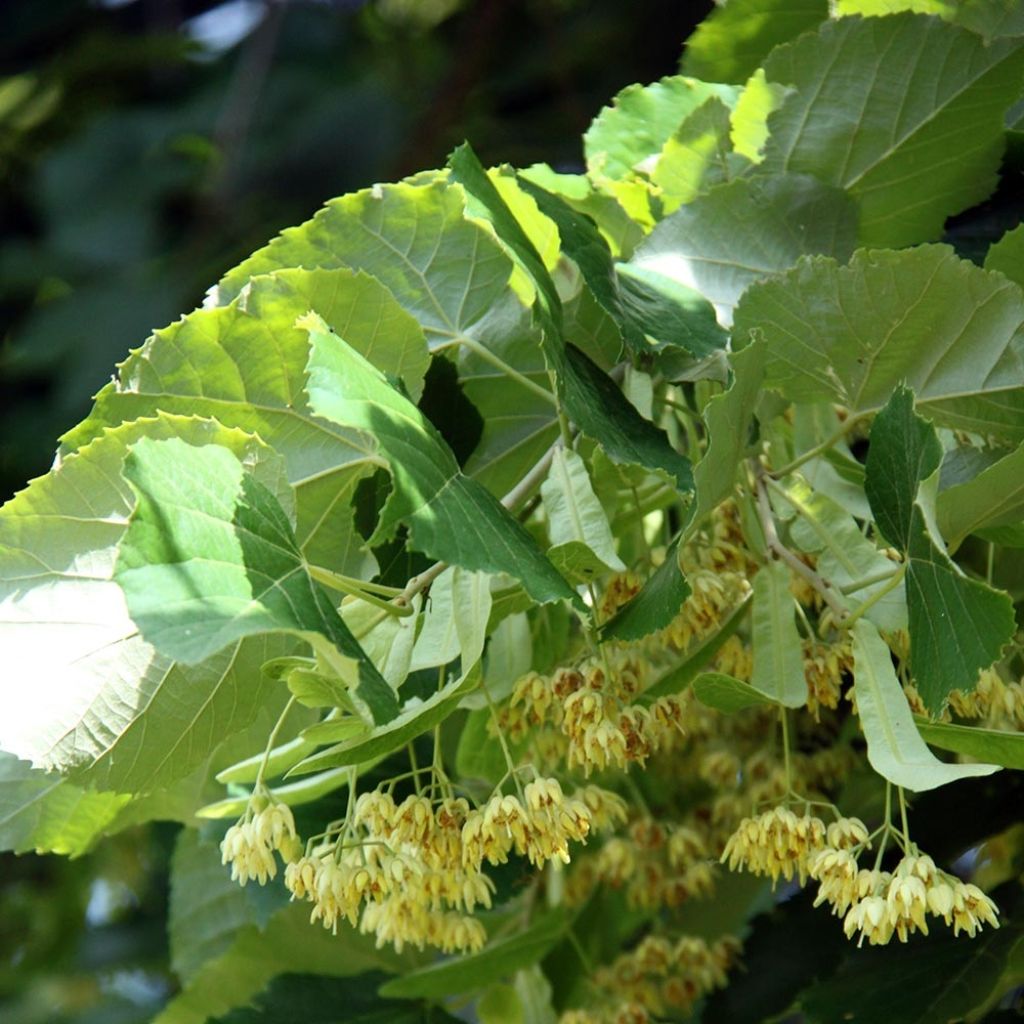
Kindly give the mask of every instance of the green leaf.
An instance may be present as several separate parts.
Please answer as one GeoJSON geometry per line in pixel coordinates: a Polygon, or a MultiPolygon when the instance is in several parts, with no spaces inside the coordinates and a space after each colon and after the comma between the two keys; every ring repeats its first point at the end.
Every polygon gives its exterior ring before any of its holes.
{"type": "Polygon", "coordinates": [[[479,442],[465,465],[465,472],[499,496],[509,492],[544,455],[559,435],[555,399],[546,389],[550,387],[550,376],[537,332],[526,332],[489,336],[487,356],[469,350],[463,353],[458,366],[459,382],[465,395],[476,408],[483,420],[483,429],[479,442]],[[534,385],[529,390],[510,378],[490,360],[491,356],[501,360],[534,385]]]}
{"type": "Polygon", "coordinates": [[[795,620],[795,600],[790,590],[790,571],[782,562],[770,562],[757,572],[753,581],[752,637],[753,657],[752,686],[775,702],[787,707],[802,707],[807,701],[807,686],[805,678],[801,643],[795,620]]]}
{"type": "Polygon", "coordinates": [[[1006,233],[997,241],[991,245],[985,257],[984,266],[986,270],[1001,273],[1019,286],[1024,287],[1024,223],[1006,233]]]}
{"type": "MultiPolygon", "coordinates": [[[[483,707],[470,712],[460,735],[455,759],[456,769],[460,779],[480,779],[493,785],[497,784],[506,773],[507,767],[503,751],[488,727],[493,714],[489,707],[483,707]]],[[[521,753],[529,741],[525,737],[518,745],[512,744],[513,758],[521,753]]]]}
{"type": "Polygon", "coordinates": [[[477,571],[506,573],[520,580],[538,602],[576,597],[570,587],[545,558],[532,539],[489,492],[462,473],[450,449],[422,413],[386,381],[382,374],[314,317],[305,322],[310,334],[309,397],[311,408],[330,421],[370,432],[382,459],[389,465],[395,489],[377,524],[376,537],[387,537],[401,520],[410,524],[413,548],[437,559],[477,571]]]}
{"type": "Polygon", "coordinates": [[[227,950],[204,964],[154,1020],[153,1024],[201,1024],[236,1007],[245,1005],[276,976],[291,972],[313,973],[332,977],[348,977],[373,969],[396,970],[408,965],[409,957],[401,958],[389,950],[375,950],[373,939],[345,926],[336,937],[322,928],[310,926],[308,908],[293,902],[275,914],[264,931],[253,925],[239,929],[227,950]]]}
{"type": "Polygon", "coordinates": [[[911,640],[910,663],[918,690],[928,709],[934,714],[938,714],[952,689],[973,692],[980,671],[998,659],[1005,645],[1012,640],[1015,630],[1013,603],[1005,592],[993,589],[979,581],[966,578],[949,558],[942,554],[928,538],[920,510],[915,508],[914,536],[908,555],[909,566],[906,579],[909,625],[911,640]]]}
{"type": "Polygon", "coordinates": [[[662,191],[662,206],[665,213],[671,213],[681,205],[690,202],[710,186],[734,177],[733,153],[731,139],[730,108],[717,97],[712,96],[686,117],[663,147],[650,178],[662,191]]]}
{"type": "MultiPolygon", "coordinates": [[[[351,738],[305,758],[286,773],[286,778],[348,765],[359,765],[394,752],[447,719],[457,708],[463,696],[479,685],[480,675],[474,664],[468,667],[464,674],[444,685],[425,701],[415,697],[406,701],[397,717],[363,735],[351,738]]],[[[338,737],[338,722],[326,721],[304,731],[303,737],[318,743],[329,742],[338,737]]]]}
{"type": "Polygon", "coordinates": [[[215,445],[193,446],[179,439],[154,440],[143,438],[130,447],[122,472],[138,499],[120,548],[114,577],[124,592],[130,614],[144,638],[158,650],[187,665],[200,663],[243,637],[282,631],[295,633],[323,650],[319,637],[358,664],[357,696],[364,701],[375,723],[386,722],[398,713],[396,697],[317,584],[310,577],[286,516],[275,496],[227,448],[215,445]]]}
{"type": "MultiPolygon", "coordinates": [[[[800,1005],[811,1024],[830,1024],[838,1020],[869,1024],[883,1020],[888,1024],[940,1024],[977,1018],[973,1012],[1001,993],[1000,981],[1024,933],[1018,908],[998,929],[986,929],[966,943],[949,929],[929,936],[927,941],[859,950],[849,956],[839,971],[820,980],[800,997],[800,1005]]],[[[1015,895],[1004,886],[993,894],[1001,907],[1015,895]]]]}
{"type": "Polygon", "coordinates": [[[165,416],[120,425],[65,459],[0,509],[0,641],[12,678],[32,679],[32,700],[7,701],[0,723],[0,746],[42,768],[83,772],[96,789],[140,793],[167,786],[198,768],[224,739],[246,727],[277,690],[277,684],[263,677],[259,668],[269,659],[292,652],[296,642],[284,636],[247,638],[194,668],[179,664],[159,653],[140,636],[113,575],[118,546],[126,530],[135,497],[119,473],[128,447],[141,438],[180,438],[191,443],[224,445],[244,460],[271,468],[264,445],[250,436],[208,420],[165,416]]]}
{"type": "Polygon", "coordinates": [[[910,640],[910,663],[919,692],[929,710],[937,715],[952,690],[973,691],[980,670],[992,665],[1015,632],[1015,617],[1009,596],[965,575],[931,539],[921,507],[916,503],[919,482],[939,468],[941,449],[933,428],[913,412],[913,392],[900,387],[874,421],[866,466],[865,490],[880,531],[907,555],[906,587],[910,640]]]}
{"type": "MultiPolygon", "coordinates": [[[[539,300],[547,316],[558,326],[561,320],[561,302],[547,266],[525,229],[479,161],[468,143],[464,143],[449,155],[448,162],[453,178],[465,189],[467,214],[491,223],[498,238],[509,250],[513,257],[536,287],[539,300]]],[[[535,206],[534,196],[526,194],[526,200],[535,206]]]]}
{"type": "Polygon", "coordinates": [[[884,16],[907,12],[943,16],[950,12],[950,0],[835,0],[835,16],[844,17],[854,15],[870,17],[884,16]]]}
{"type": "Polygon", "coordinates": [[[197,310],[154,335],[121,365],[118,380],[102,390],[88,419],[64,438],[66,446],[77,447],[99,434],[105,426],[162,411],[206,416],[257,435],[282,455],[295,492],[298,542],[310,561],[356,577],[374,571],[375,565],[355,527],[349,509],[357,482],[376,468],[371,443],[361,434],[314,418],[305,401],[305,377],[309,345],[308,334],[294,326],[297,318],[312,309],[381,370],[402,380],[410,394],[418,397],[429,358],[422,330],[379,282],[362,272],[335,270],[285,270],[253,280],[245,292],[228,306],[197,310]]]}
{"type": "Polygon", "coordinates": [[[824,22],[818,30],[775,50],[764,65],[767,79],[796,89],[769,119],[770,132],[763,167],[768,171],[812,174],[826,183],[846,190],[860,206],[859,240],[863,245],[899,247],[940,237],[945,219],[985,199],[995,187],[1003,147],[1005,111],[1019,95],[1024,52],[1019,39],[987,44],[978,36],[937,19],[908,13],[881,18],[846,18],[824,22]]]}
{"type": "Polygon", "coordinates": [[[951,549],[955,549],[966,536],[984,527],[1010,526],[1024,520],[1024,443],[1016,449],[969,480],[940,491],[936,498],[936,517],[939,528],[951,549]]]}
{"type": "Polygon", "coordinates": [[[526,1024],[523,1007],[514,987],[508,984],[501,984],[491,987],[476,1003],[476,1014],[480,1024],[526,1024]]]}
{"type": "Polygon", "coordinates": [[[524,178],[524,185],[546,215],[558,225],[565,253],[577,264],[588,288],[619,329],[625,342],[634,352],[643,353],[680,346],[696,356],[704,356],[725,347],[727,337],[715,320],[713,309],[698,293],[660,275],[645,273],[629,264],[615,265],[607,243],[591,220],[551,193],[524,178]]]}
{"type": "Polygon", "coordinates": [[[896,385],[903,382],[917,393],[918,405],[941,425],[1024,441],[1024,389],[1020,368],[1024,359],[1024,293],[1000,275],[989,273],[957,257],[948,246],[928,245],[905,251],[859,251],[846,266],[825,258],[806,260],[778,279],[757,284],[744,296],[735,314],[734,337],[739,346],[749,337],[763,337],[769,352],[766,383],[797,403],[826,399],[843,405],[853,414],[870,413],[884,406],[896,385]]]}
{"type": "Polygon", "coordinates": [[[733,380],[727,390],[709,400],[703,412],[708,440],[706,452],[694,468],[695,498],[687,527],[686,536],[698,527],[709,513],[734,493],[738,468],[747,451],[755,403],[761,389],[767,352],[762,344],[756,343],[729,356],[733,380]]]}
{"type": "Polygon", "coordinates": [[[659,697],[680,692],[690,685],[723,645],[730,636],[734,635],[746,617],[752,601],[749,594],[736,608],[720,629],[706,639],[695,649],[691,651],[683,662],[667,671],[639,695],[637,702],[644,705],[650,705],[659,697]]]}
{"type": "Polygon", "coordinates": [[[600,443],[608,455],[617,463],[637,465],[666,474],[672,480],[679,491],[685,494],[693,490],[692,472],[689,460],[673,448],[664,432],[640,416],[609,376],[580,351],[572,346],[566,346],[565,354],[570,371],[562,379],[566,410],[583,432],[600,443]]]}
{"type": "MultiPolygon", "coordinates": [[[[818,555],[817,571],[837,589],[886,573],[894,576],[901,568],[888,558],[863,534],[854,517],[825,495],[814,491],[798,476],[785,481],[786,500],[799,512],[790,525],[790,536],[800,550],[818,555]]],[[[907,612],[905,595],[902,587],[897,587],[882,597],[864,614],[882,630],[893,631],[907,628],[907,612]]],[[[891,580],[880,579],[875,583],[861,587],[847,595],[839,594],[837,599],[852,611],[884,589],[891,580]]]]}
{"type": "Polygon", "coordinates": [[[631,85],[617,94],[610,106],[603,108],[585,134],[583,141],[588,171],[593,175],[620,178],[628,177],[636,166],[659,152],[684,118],[711,97],[715,96],[731,106],[735,101],[736,90],[727,85],[714,85],[681,76],[669,76],[649,85],[631,85]]]}
{"type": "Polygon", "coordinates": [[[541,329],[545,357],[555,376],[560,399],[565,411],[583,432],[600,443],[613,458],[663,471],[674,476],[681,490],[689,490],[691,483],[689,461],[672,448],[665,434],[642,417],[605,373],[578,349],[564,343],[561,303],[552,279],[529,239],[508,208],[470,149],[464,145],[453,156],[454,166],[472,200],[483,209],[503,242],[515,256],[518,264],[532,279],[538,298],[535,310],[541,329]]]}
{"type": "MultiPolygon", "coordinates": [[[[594,491],[584,462],[576,452],[560,447],[555,450],[547,478],[541,485],[541,494],[548,521],[549,537],[554,550],[569,544],[581,545],[590,555],[590,562],[596,563],[594,571],[624,571],[626,567],[616,552],[614,539],[605,513],[594,491]]],[[[548,557],[554,557],[555,551],[550,551],[548,557]]]]}
{"type": "Polygon", "coordinates": [[[379,974],[340,979],[326,978],[310,974],[296,973],[278,976],[244,1008],[234,1010],[209,1024],[342,1024],[395,1024],[456,1024],[457,1019],[438,1008],[402,1001],[383,1000],[375,991],[384,976],[379,974]],[[339,1017],[339,1008],[343,1008],[343,1018],[339,1017]]]}
{"type": "Polygon", "coordinates": [[[264,929],[271,915],[287,903],[287,896],[277,887],[241,886],[231,880],[229,869],[221,864],[221,854],[218,844],[200,838],[194,830],[184,829],[179,833],[171,862],[171,871],[168,931],[171,950],[171,965],[176,974],[186,982],[196,975],[203,965],[229,948],[239,930],[250,925],[264,929]]]}
{"type": "Polygon", "coordinates": [[[694,693],[698,700],[706,706],[727,714],[732,714],[752,707],[769,705],[777,703],[760,690],[740,680],[725,674],[712,672],[699,674],[691,684],[694,693]]]}
{"type": "Polygon", "coordinates": [[[129,796],[84,789],[58,775],[37,770],[10,754],[0,751],[0,850],[17,852],[56,853],[76,857],[88,851],[95,841],[114,820],[121,809],[130,800],[129,796]]]}
{"type": "Polygon", "coordinates": [[[435,999],[450,995],[479,989],[540,961],[544,956],[562,937],[567,926],[565,912],[552,911],[519,933],[491,943],[478,953],[443,960],[388,981],[378,991],[386,997],[435,999]]]}
{"type": "Polygon", "coordinates": [[[714,8],[687,41],[681,66],[684,73],[706,81],[742,83],[761,65],[772,49],[814,28],[830,16],[829,0],[728,0],[714,8]]]}
{"type": "Polygon", "coordinates": [[[640,592],[603,625],[601,632],[604,638],[625,641],[638,640],[668,626],[679,612],[691,589],[679,566],[678,555],[678,540],[667,549],[662,565],[648,578],[640,592]]]}
{"type": "Polygon", "coordinates": [[[593,220],[615,256],[619,258],[626,258],[643,236],[645,230],[641,224],[633,220],[615,196],[603,190],[584,174],[568,174],[555,172],[546,164],[535,164],[517,173],[520,181],[527,180],[560,197],[575,210],[593,220]]]}
{"type": "Polygon", "coordinates": [[[989,40],[1010,37],[1019,37],[1024,35],[1024,11],[1015,0],[962,0],[958,2],[946,0],[946,15],[959,24],[989,40]]]}
{"type": "Polygon", "coordinates": [[[728,343],[728,333],[718,324],[714,306],[696,290],[651,268],[630,263],[619,263],[616,268],[616,277],[625,315],[648,340],[634,352],[646,356],[652,351],[658,355],[675,353],[681,349],[697,358],[704,358],[724,350],[728,343]]]}
{"type": "Polygon", "coordinates": [[[215,296],[221,305],[233,299],[251,277],[289,267],[351,268],[372,274],[420,324],[432,350],[464,336],[483,341],[489,333],[505,333],[509,319],[518,321],[523,311],[522,303],[508,286],[513,264],[484,226],[466,219],[464,190],[441,180],[424,185],[380,185],[332,200],[307,223],[288,230],[223,277],[215,296]]]}
{"type": "Polygon", "coordinates": [[[838,190],[805,175],[774,175],[728,182],[714,187],[660,222],[635,252],[630,264],[656,272],[697,290],[715,306],[721,324],[728,326],[741,295],[754,282],[792,268],[802,254],[829,254],[845,260],[853,250],[856,228],[856,211],[853,203],[838,190]]]}
{"type": "Polygon", "coordinates": [[[780,84],[766,81],[763,69],[759,68],[747,81],[731,115],[731,142],[735,152],[755,165],[762,162],[769,133],[768,118],[772,113],[780,108],[789,90],[780,84]]]}
{"type": "Polygon", "coordinates": [[[395,616],[368,602],[354,597],[346,598],[341,607],[341,614],[346,624],[359,641],[364,651],[393,689],[398,689],[409,674],[413,648],[415,643],[421,599],[417,595],[410,604],[415,614],[404,616],[395,616]]]}
{"type": "Polygon", "coordinates": [[[916,716],[914,720],[920,735],[929,745],[1016,770],[1024,770],[1024,733],[1003,731],[977,727],[930,721],[924,717],[916,716]]]}
{"type": "Polygon", "coordinates": [[[483,573],[468,572],[458,567],[446,569],[431,585],[428,604],[422,628],[416,641],[411,664],[413,670],[447,665],[457,658],[461,659],[464,671],[475,665],[482,655],[492,607],[491,578],[483,573]]]}
{"type": "Polygon", "coordinates": [[[916,792],[926,791],[964,778],[988,775],[1000,769],[992,764],[948,764],[940,761],[929,751],[915,725],[911,711],[894,669],[890,652],[874,625],[861,619],[852,626],[856,701],[860,722],[867,744],[869,762],[874,769],[888,781],[916,792]]]}

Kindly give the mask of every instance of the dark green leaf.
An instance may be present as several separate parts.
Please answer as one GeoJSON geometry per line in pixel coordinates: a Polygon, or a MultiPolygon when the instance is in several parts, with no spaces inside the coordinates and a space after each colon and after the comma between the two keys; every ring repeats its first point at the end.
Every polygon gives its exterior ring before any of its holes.
{"type": "Polygon", "coordinates": [[[408,1002],[382,999],[375,991],[386,976],[379,973],[364,974],[351,978],[337,979],[308,974],[297,973],[281,975],[273,979],[268,987],[253,999],[250,1006],[234,1010],[209,1024],[339,1024],[455,1024],[456,1018],[451,1017],[441,1009],[408,1002]]]}
{"type": "Polygon", "coordinates": [[[1001,731],[975,726],[969,726],[938,722],[931,722],[922,717],[915,717],[915,723],[922,738],[932,746],[996,764],[1009,769],[1024,770],[1024,733],[1001,731]]]}
{"type": "Polygon", "coordinates": [[[687,493],[694,487],[689,459],[673,449],[663,431],[641,417],[608,375],[579,350],[567,345],[565,352],[569,371],[561,378],[567,412],[585,434],[598,441],[613,460],[621,463],[638,465],[663,472],[671,478],[680,492],[687,493]]]}
{"type": "Polygon", "coordinates": [[[691,589],[678,565],[678,540],[670,546],[665,555],[665,560],[646,582],[640,592],[603,625],[601,633],[605,638],[624,641],[638,640],[669,625],[679,612],[691,589]]]}
{"type": "Polygon", "coordinates": [[[378,522],[376,536],[387,537],[401,521],[409,522],[413,547],[431,557],[472,570],[508,574],[521,580],[533,597],[540,602],[575,597],[573,591],[544,556],[531,537],[484,487],[462,474],[452,452],[422,413],[386,381],[382,374],[314,317],[306,322],[312,339],[309,372],[309,404],[318,414],[333,422],[367,431],[374,438],[379,454],[389,464],[395,488],[378,522]]]}
{"type": "Polygon", "coordinates": [[[565,912],[552,911],[523,931],[490,944],[478,953],[448,959],[408,973],[385,983],[379,990],[382,996],[405,998],[436,998],[479,989],[538,962],[561,938],[567,926],[565,912]]]}
{"type": "Polygon", "coordinates": [[[942,451],[932,427],[913,412],[913,392],[899,387],[873,424],[866,468],[865,490],[876,520],[885,536],[904,550],[907,558],[906,585],[910,640],[910,663],[920,695],[931,712],[938,714],[952,690],[973,691],[980,670],[994,663],[1015,632],[1015,617],[1009,596],[965,575],[931,539],[921,507],[916,502],[919,482],[938,468],[942,451]]]}
{"type": "MultiPolygon", "coordinates": [[[[987,929],[967,942],[946,930],[904,945],[893,945],[877,949],[869,947],[852,951],[838,973],[810,989],[799,1001],[812,1024],[833,1024],[834,1020],[870,1024],[883,1020],[888,1024],[947,1024],[962,1020],[994,993],[1009,956],[1024,934],[1019,915],[1019,899],[1014,899],[1018,911],[997,930],[987,929]]],[[[1010,885],[993,894],[998,902],[1002,893],[1013,898],[1010,885]]]]}
{"type": "Polygon", "coordinates": [[[401,957],[389,950],[375,950],[373,937],[361,935],[346,925],[337,936],[310,924],[308,907],[291,902],[272,917],[264,931],[252,924],[236,932],[231,945],[201,966],[154,1020],[152,1024],[202,1024],[236,1007],[243,1007],[276,976],[287,973],[303,973],[337,977],[349,977],[370,970],[399,970],[413,962],[410,957],[401,957]]]}
{"type": "Polygon", "coordinates": [[[914,511],[919,483],[938,469],[942,458],[942,449],[933,427],[914,412],[914,393],[905,387],[898,387],[873,424],[866,471],[865,490],[878,527],[889,542],[903,550],[908,549],[914,527],[914,511]]]}
{"type": "Polygon", "coordinates": [[[688,533],[700,526],[706,515],[734,493],[738,468],[747,451],[755,404],[762,385],[766,353],[763,345],[756,343],[730,356],[732,380],[727,391],[710,399],[704,410],[708,444],[704,455],[694,468],[694,477],[696,494],[689,520],[688,533]]]}

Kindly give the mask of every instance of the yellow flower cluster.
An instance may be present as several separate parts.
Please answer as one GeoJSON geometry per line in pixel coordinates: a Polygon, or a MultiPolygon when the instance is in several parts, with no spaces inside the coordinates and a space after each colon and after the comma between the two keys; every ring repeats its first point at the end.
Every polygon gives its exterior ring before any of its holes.
{"type": "Polygon", "coordinates": [[[820,883],[815,905],[829,902],[834,914],[844,917],[844,932],[851,938],[856,934],[873,945],[887,944],[894,935],[903,943],[916,931],[928,935],[927,915],[940,918],[953,927],[955,936],[965,931],[972,938],[984,923],[998,928],[997,907],[980,889],[938,869],[931,857],[915,853],[905,855],[892,873],[875,869],[858,869],[855,851],[829,846],[818,851],[810,860],[809,875],[820,883]]]}
{"type": "Polygon", "coordinates": [[[994,668],[981,671],[975,689],[967,694],[955,690],[950,696],[950,708],[959,717],[971,719],[986,719],[989,726],[1014,728],[1024,723],[1024,681],[1005,681],[994,668]]]}
{"type": "Polygon", "coordinates": [[[525,786],[522,797],[495,793],[484,806],[472,809],[466,799],[451,797],[435,800],[412,794],[397,804],[390,793],[378,790],[359,796],[351,819],[337,839],[322,844],[287,867],[284,883],[294,898],[312,902],[311,920],[335,932],[341,919],[377,937],[378,946],[388,942],[396,948],[434,946],[447,952],[479,950],[487,940],[484,926],[470,915],[479,907],[489,908],[494,886],[483,870],[485,864],[503,864],[514,850],[538,867],[552,860],[569,863],[569,842],[584,842],[592,828],[611,827],[625,819],[626,805],[617,795],[592,785],[567,798],[556,779],[538,778],[525,786]]]}
{"type": "Polygon", "coordinates": [[[716,653],[712,663],[714,669],[738,679],[749,682],[752,676],[753,668],[753,654],[751,646],[743,642],[738,635],[732,634],[722,645],[716,653]]]}
{"type": "Polygon", "coordinates": [[[758,563],[749,550],[743,530],[738,506],[734,500],[728,499],[715,508],[708,519],[710,527],[706,536],[688,545],[684,550],[681,561],[688,575],[698,568],[709,569],[719,573],[730,572],[751,578],[757,570],[758,563]]]}
{"type": "Polygon", "coordinates": [[[666,695],[648,705],[633,702],[647,684],[647,668],[643,660],[628,652],[608,650],[605,659],[585,661],[577,667],[560,668],[550,679],[532,672],[517,681],[508,704],[499,717],[498,725],[514,743],[531,735],[535,747],[550,746],[547,752],[564,758],[569,768],[582,768],[588,776],[592,770],[613,767],[625,768],[634,763],[644,765],[651,755],[671,748],[684,729],[684,706],[680,696],[666,695]],[[563,744],[547,745],[543,739],[547,725],[556,728],[564,739],[563,744]]]}
{"type": "Polygon", "coordinates": [[[807,707],[816,720],[819,716],[821,707],[835,709],[839,704],[844,676],[852,673],[853,665],[852,645],[847,638],[828,644],[805,640],[803,644],[803,662],[808,691],[807,707]]]}
{"type": "Polygon", "coordinates": [[[291,810],[286,804],[270,803],[257,812],[247,811],[245,816],[228,829],[220,845],[223,865],[231,864],[231,879],[243,885],[253,878],[263,885],[278,874],[274,852],[279,851],[286,863],[295,859],[301,851],[291,810]]]}
{"type": "Polygon", "coordinates": [[[643,587],[643,580],[637,573],[630,571],[617,574],[610,579],[605,587],[598,606],[599,619],[602,623],[608,620],[622,607],[635,597],[643,587]]]}
{"type": "Polygon", "coordinates": [[[681,825],[664,825],[647,817],[632,822],[627,835],[609,838],[595,854],[579,861],[569,879],[567,889],[567,902],[581,905],[599,883],[625,890],[630,906],[647,909],[675,908],[691,898],[710,895],[713,891],[716,879],[715,868],[708,860],[707,845],[702,835],[692,827],[681,825]]]}
{"type": "Polygon", "coordinates": [[[619,956],[613,963],[596,971],[593,981],[599,990],[617,1001],[608,1009],[570,1011],[561,1018],[561,1024],[576,1022],[646,1022],[667,1014],[687,1014],[699,998],[726,984],[727,973],[739,953],[740,943],[731,936],[712,943],[695,936],[683,936],[674,941],[661,936],[651,935],[642,940],[636,948],[619,956]]]}
{"type": "Polygon", "coordinates": [[[688,574],[688,582],[691,588],[691,593],[676,617],[663,632],[663,636],[679,650],[685,650],[692,644],[700,641],[718,629],[726,617],[749,592],[750,586],[746,575],[732,571],[719,571],[708,569],[696,569],[688,574]]]}
{"type": "Polygon", "coordinates": [[[562,728],[569,741],[567,760],[569,768],[582,768],[585,773],[614,766],[624,769],[634,762],[643,767],[649,757],[662,750],[670,749],[676,738],[683,733],[683,707],[676,695],[661,696],[649,707],[640,704],[622,705],[615,697],[588,689],[574,692],[565,702],[562,728]]]}
{"type": "Polygon", "coordinates": [[[796,875],[802,885],[806,881],[810,856],[824,845],[826,834],[825,824],[818,818],[806,814],[798,816],[788,808],[779,806],[754,818],[744,818],[727,842],[721,858],[733,871],[742,866],[755,875],[768,875],[775,883],[781,877],[790,880],[796,875]]]}
{"type": "Polygon", "coordinates": [[[577,798],[566,800],[558,782],[553,779],[538,779],[525,786],[523,802],[517,796],[495,794],[485,807],[470,814],[462,830],[462,863],[468,869],[478,869],[484,861],[494,865],[506,862],[511,851],[524,855],[537,867],[556,858],[565,863],[569,863],[568,842],[585,842],[591,827],[590,811],[585,801],[577,798]]]}

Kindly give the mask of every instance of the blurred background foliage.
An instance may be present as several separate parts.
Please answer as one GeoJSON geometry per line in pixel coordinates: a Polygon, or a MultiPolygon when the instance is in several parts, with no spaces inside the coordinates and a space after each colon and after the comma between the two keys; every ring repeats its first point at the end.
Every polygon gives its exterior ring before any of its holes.
{"type": "Polygon", "coordinates": [[[2,6],[0,42],[0,322],[0,490],[4,498],[49,467],[57,436],[86,413],[91,395],[108,379],[114,364],[151,332],[197,305],[220,274],[285,226],[305,220],[328,197],[439,165],[454,146],[469,137],[484,162],[526,165],[542,159],[563,170],[581,168],[580,135],[596,112],[624,85],[675,72],[682,41],[711,6],[709,2],[590,0],[318,0],[198,2],[194,0],[11,0],[2,6]]]}
{"type": "MultiPolygon", "coordinates": [[[[117,361],[155,329],[194,307],[219,275],[282,228],[306,219],[329,197],[441,164],[452,147],[469,137],[485,163],[547,161],[560,170],[582,170],[580,136],[594,115],[622,86],[675,72],[682,42],[712,6],[708,2],[593,0],[294,0],[287,2],[174,0],[6,0],[0,14],[0,501],[49,468],[59,434],[82,418],[117,361]]],[[[85,859],[0,855],[0,1023],[13,1024],[133,1024],[149,1020],[173,989],[166,948],[167,870],[174,826],[121,832],[85,859]]]]}

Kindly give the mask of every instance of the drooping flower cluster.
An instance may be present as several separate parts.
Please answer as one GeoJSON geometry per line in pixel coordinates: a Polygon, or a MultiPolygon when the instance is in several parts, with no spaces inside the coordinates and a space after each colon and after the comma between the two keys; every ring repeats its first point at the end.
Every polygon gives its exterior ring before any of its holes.
{"type": "Polygon", "coordinates": [[[852,647],[848,639],[829,644],[808,640],[804,640],[803,651],[804,670],[808,688],[807,709],[818,719],[821,708],[836,709],[839,704],[844,677],[852,672],[853,666],[852,647]]]}
{"type": "Polygon", "coordinates": [[[335,932],[342,919],[396,948],[433,946],[448,952],[480,949],[486,940],[486,929],[472,914],[479,907],[489,908],[494,888],[483,867],[505,863],[513,851],[539,867],[553,860],[569,863],[569,843],[583,843],[593,828],[611,827],[625,819],[625,805],[616,795],[591,785],[568,798],[555,778],[537,778],[524,787],[522,796],[497,792],[481,807],[474,808],[461,796],[434,800],[414,794],[397,803],[389,792],[378,790],[360,795],[350,819],[337,829],[337,838],[320,844],[287,868],[284,881],[294,898],[312,902],[311,920],[335,932]]]}
{"type": "Polygon", "coordinates": [[[985,924],[998,928],[997,907],[977,886],[967,883],[937,868],[930,856],[913,853],[905,854],[892,873],[876,869],[858,869],[856,849],[838,848],[833,844],[813,855],[809,868],[810,876],[820,883],[815,905],[829,903],[835,915],[844,917],[844,931],[849,938],[859,934],[859,941],[877,945],[888,943],[894,935],[903,943],[916,931],[928,935],[927,916],[940,918],[954,929],[954,936],[964,932],[972,937],[985,924]]]}
{"type": "MultiPolygon", "coordinates": [[[[643,766],[653,754],[670,750],[685,730],[683,704],[677,695],[669,694],[646,703],[640,698],[648,682],[648,670],[641,659],[623,652],[608,651],[604,660],[588,660],[575,667],[558,669],[550,678],[531,672],[519,680],[496,725],[516,742],[537,730],[555,729],[563,741],[546,751],[564,759],[569,769],[581,768],[585,774],[611,767],[626,768],[633,763],[643,766]]],[[[532,736],[538,746],[544,741],[540,737],[532,736]]]]}
{"type": "Polygon", "coordinates": [[[663,631],[665,636],[678,650],[684,650],[715,632],[729,615],[751,590],[747,576],[733,571],[720,571],[700,568],[689,573],[687,578],[692,591],[674,621],[663,631]]]}
{"type": "Polygon", "coordinates": [[[223,865],[231,864],[231,879],[243,885],[253,878],[261,885],[277,876],[276,850],[286,863],[293,861],[302,850],[296,833],[294,819],[290,808],[282,803],[270,802],[257,811],[248,810],[242,819],[228,829],[220,845],[223,865]]]}
{"type": "Polygon", "coordinates": [[[996,728],[1014,728],[1024,725],[1024,680],[1005,681],[996,670],[990,668],[980,672],[976,688],[969,693],[954,691],[950,696],[950,709],[961,718],[972,719],[984,719],[988,726],[996,728]]]}
{"type": "Polygon", "coordinates": [[[742,867],[754,874],[769,876],[775,884],[780,877],[790,880],[796,875],[804,885],[808,874],[809,858],[825,844],[826,826],[819,818],[806,814],[799,816],[787,807],[779,806],[754,818],[744,818],[727,842],[721,858],[733,870],[742,867]]]}
{"type": "Polygon", "coordinates": [[[688,1014],[698,999],[725,985],[727,973],[739,953],[740,943],[730,935],[712,943],[698,937],[685,935],[673,941],[659,935],[648,935],[632,950],[621,955],[609,965],[598,969],[593,976],[594,985],[607,997],[605,1007],[572,1011],[563,1015],[559,1024],[618,1024],[622,1022],[646,1022],[672,1014],[688,1014]]]}
{"type": "Polygon", "coordinates": [[[624,891],[631,906],[650,910],[679,907],[689,899],[707,896],[713,892],[716,878],[715,866],[709,861],[706,840],[698,830],[688,825],[668,825],[646,817],[632,821],[625,835],[608,838],[596,853],[582,857],[568,880],[567,900],[574,905],[580,905],[600,883],[624,891]]]}

